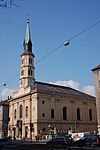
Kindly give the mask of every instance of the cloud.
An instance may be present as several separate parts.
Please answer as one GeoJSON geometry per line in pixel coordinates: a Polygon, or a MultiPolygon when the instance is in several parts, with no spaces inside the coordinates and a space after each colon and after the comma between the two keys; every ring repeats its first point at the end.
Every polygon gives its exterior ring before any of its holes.
{"type": "Polygon", "coordinates": [[[6,88],[2,90],[1,95],[2,99],[7,99],[9,97],[7,96],[12,96],[14,90],[12,89],[10,89],[6,88]]]}
{"type": "Polygon", "coordinates": [[[83,92],[84,92],[90,95],[95,96],[95,91],[94,86],[88,85],[89,86],[84,86],[83,88],[83,92]]]}
{"type": "MultiPolygon", "coordinates": [[[[90,95],[95,96],[95,91],[94,86],[89,85],[81,87],[80,88],[80,84],[79,83],[72,80],[67,80],[69,81],[58,81],[51,83],[53,84],[65,86],[70,87],[74,89],[78,90],[90,95]]],[[[6,88],[2,90],[1,95],[1,96],[3,100],[8,98],[8,96],[12,96],[12,95],[15,90],[13,89],[6,88]]]]}
{"type": "Polygon", "coordinates": [[[90,95],[95,96],[95,91],[94,86],[89,85],[81,87],[80,88],[80,84],[79,83],[72,80],[67,80],[69,81],[57,81],[52,84],[54,84],[58,85],[67,86],[72,88],[83,92],[90,95]]]}
{"type": "Polygon", "coordinates": [[[53,83],[57,85],[67,86],[73,88],[77,90],[79,90],[80,86],[79,83],[76,82],[72,80],[68,80],[70,81],[57,81],[53,83]]]}

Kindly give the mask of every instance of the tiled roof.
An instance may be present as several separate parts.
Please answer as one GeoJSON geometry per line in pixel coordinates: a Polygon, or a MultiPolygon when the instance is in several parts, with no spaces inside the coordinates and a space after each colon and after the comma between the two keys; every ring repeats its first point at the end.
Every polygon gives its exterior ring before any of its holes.
{"type": "Polygon", "coordinates": [[[0,106],[3,105],[8,105],[8,100],[4,100],[3,102],[1,99],[0,106]]]}
{"type": "Polygon", "coordinates": [[[69,87],[57,85],[51,84],[40,82],[36,82],[37,92],[51,93],[54,94],[65,94],[67,96],[73,96],[85,98],[89,99],[93,99],[96,98],[92,96],[84,93],[82,92],[69,87]]]}

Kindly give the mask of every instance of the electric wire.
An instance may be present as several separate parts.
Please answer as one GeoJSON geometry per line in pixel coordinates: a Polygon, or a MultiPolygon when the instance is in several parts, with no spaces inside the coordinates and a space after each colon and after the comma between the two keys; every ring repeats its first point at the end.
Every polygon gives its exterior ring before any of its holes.
{"type": "Polygon", "coordinates": [[[100,23],[100,20],[98,21],[85,29],[80,32],[68,40],[71,41],[72,40],[81,34],[82,34],[93,27],[100,23]]]}
{"type": "MultiPolygon", "coordinates": [[[[46,55],[42,58],[38,60],[35,64],[35,65],[39,63],[41,61],[47,57],[52,53],[62,46],[64,45],[62,44],[56,48],[46,55]]],[[[20,75],[18,74],[8,80],[0,86],[0,87],[8,85],[6,84],[20,75]]]]}
{"type": "MultiPolygon", "coordinates": [[[[63,40],[55,36],[49,34],[43,33],[39,31],[35,30],[32,29],[32,33],[33,32],[40,35],[54,39],[58,40],[56,41],[60,41],[63,40]]],[[[23,28],[24,30],[25,26],[17,25],[19,24],[12,23],[3,19],[0,19],[0,22],[5,23],[9,25],[15,26],[19,28],[23,28]]]]}
{"type": "Polygon", "coordinates": [[[51,51],[46,55],[40,59],[34,64],[36,64],[40,62],[50,55],[55,51],[59,49],[59,48],[63,46],[63,44],[60,45],[51,51]]]}
{"type": "MultiPolygon", "coordinates": [[[[69,45],[70,44],[70,40],[71,41],[77,37],[90,29],[100,23],[100,20],[98,21],[85,29],[80,32],[72,37],[68,40],[67,39],[67,43],[66,41],[62,44],[61,44],[57,47],[51,51],[39,60],[34,64],[37,64],[43,60],[57,50],[64,45],[65,46],[69,45]]],[[[3,84],[2,86],[6,86],[6,83],[16,78],[19,74],[15,76],[10,79],[3,84]]],[[[7,21],[6,23],[8,23],[7,21]]],[[[0,87],[1,87],[1,86],[0,85],[0,87]]]]}

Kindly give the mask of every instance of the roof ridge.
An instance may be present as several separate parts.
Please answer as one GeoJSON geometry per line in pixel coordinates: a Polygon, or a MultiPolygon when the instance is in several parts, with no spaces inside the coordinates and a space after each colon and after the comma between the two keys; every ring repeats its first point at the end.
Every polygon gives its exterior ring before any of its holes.
{"type": "MultiPolygon", "coordinates": [[[[82,95],[85,94],[83,95],[87,97],[96,98],[94,96],[90,95],[79,90],[77,90],[73,88],[61,85],[59,85],[48,83],[38,81],[34,81],[38,84],[50,86],[52,86],[56,88],[61,88],[66,89],[68,91],[69,90],[72,95],[77,95],[78,97],[78,92],[79,94],[80,92],[79,97],[81,93],[82,95]],[[77,92],[72,94],[71,90],[75,92],[77,92]]],[[[50,89],[50,87],[47,88],[51,90],[50,91],[54,92],[54,89],[50,89]]],[[[64,92],[63,90],[62,93],[64,92]]],[[[42,88],[42,90],[43,90],[43,89],[42,88]]],[[[56,90],[56,89],[55,88],[55,90],[56,90]]],[[[59,90],[60,90],[61,89],[59,89],[59,90]]],[[[67,93],[66,92],[66,94],[67,94],[67,93]]]]}

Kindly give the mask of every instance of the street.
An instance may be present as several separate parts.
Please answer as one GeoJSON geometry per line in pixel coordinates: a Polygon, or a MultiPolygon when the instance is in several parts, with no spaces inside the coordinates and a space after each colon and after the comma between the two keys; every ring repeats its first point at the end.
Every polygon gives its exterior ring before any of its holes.
{"type": "Polygon", "coordinates": [[[0,141],[0,145],[2,145],[2,148],[1,146],[0,150],[15,150],[13,149],[18,150],[41,150],[39,149],[44,150],[100,150],[100,147],[88,147],[90,146],[86,147],[75,147],[77,146],[71,147],[65,147],[67,148],[58,146],[53,146],[47,145],[45,140],[37,141],[39,142],[33,141],[16,141],[18,140],[15,141],[1,142],[0,141]]]}

